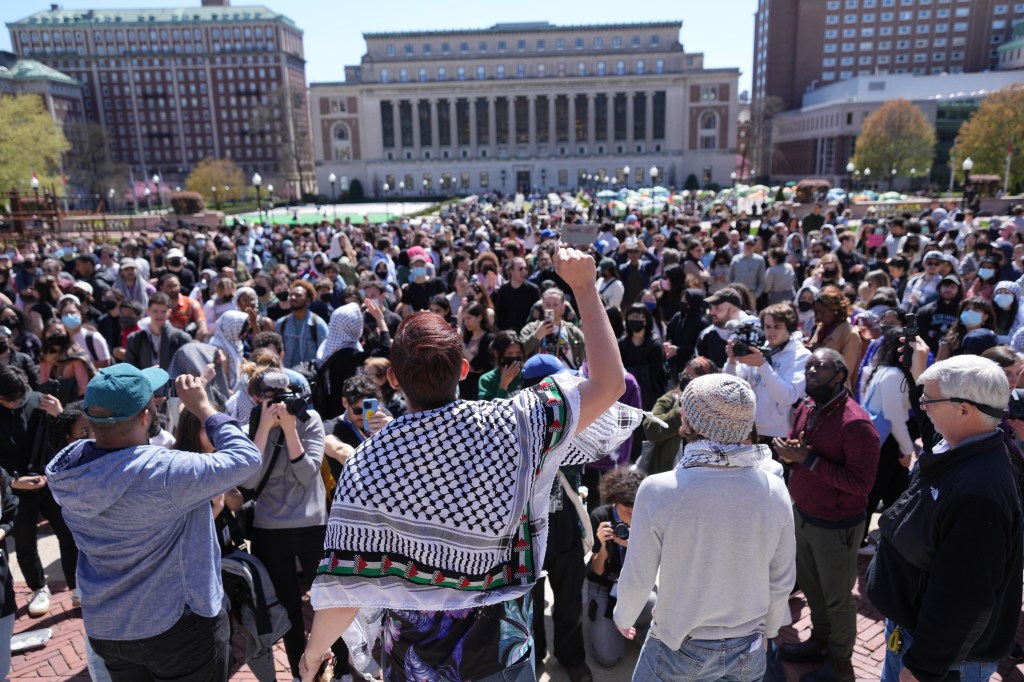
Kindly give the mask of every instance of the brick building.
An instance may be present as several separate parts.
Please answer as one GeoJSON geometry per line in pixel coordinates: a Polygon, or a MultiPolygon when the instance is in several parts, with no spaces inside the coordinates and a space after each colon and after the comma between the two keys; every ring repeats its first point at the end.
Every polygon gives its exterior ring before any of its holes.
{"type": "Polygon", "coordinates": [[[312,174],[301,174],[294,159],[308,159],[305,170],[312,169],[312,151],[296,154],[294,149],[309,148],[309,127],[302,31],[288,18],[263,6],[228,6],[227,0],[204,0],[201,7],[166,9],[111,10],[65,10],[56,5],[8,25],[15,52],[61,71],[83,84],[84,117],[102,125],[107,132],[114,161],[129,164],[137,179],[158,175],[166,185],[180,184],[195,164],[205,157],[232,158],[247,175],[258,171],[281,188],[298,192],[301,183],[312,189],[312,174]]]}
{"type": "Polygon", "coordinates": [[[366,52],[359,65],[346,66],[344,82],[311,84],[310,93],[319,186],[326,189],[330,174],[348,181],[359,180],[366,194],[380,196],[386,184],[392,195],[442,191],[475,192],[490,190],[567,189],[588,183],[586,176],[610,177],[615,183],[648,184],[654,167],[658,184],[681,186],[691,173],[701,182],[725,184],[737,166],[738,68],[704,69],[702,53],[686,53],[679,41],[681,21],[558,27],[547,22],[499,24],[487,29],[365,34],[366,52]]]}

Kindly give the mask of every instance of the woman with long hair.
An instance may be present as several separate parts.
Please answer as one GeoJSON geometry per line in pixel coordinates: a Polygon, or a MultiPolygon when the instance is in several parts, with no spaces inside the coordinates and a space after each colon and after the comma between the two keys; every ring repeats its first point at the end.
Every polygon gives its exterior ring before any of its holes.
{"type": "Polygon", "coordinates": [[[85,351],[75,343],[61,320],[52,318],[43,328],[43,344],[40,365],[40,378],[44,385],[49,380],[57,381],[55,395],[62,404],[70,403],[83,397],[90,379],[95,375],[96,371],[85,351]]]}
{"type": "Polygon", "coordinates": [[[653,337],[653,317],[651,311],[641,303],[634,303],[626,309],[626,334],[618,340],[620,354],[625,370],[634,376],[640,388],[642,406],[644,410],[650,410],[658,398],[665,393],[668,378],[665,369],[665,359],[663,345],[653,337]]]}
{"type": "Polygon", "coordinates": [[[31,289],[21,295],[31,322],[31,330],[37,335],[41,337],[45,324],[57,316],[57,303],[61,295],[56,278],[47,274],[35,279],[31,289]]]}
{"type": "Polygon", "coordinates": [[[878,349],[873,355],[871,372],[865,371],[860,387],[861,405],[869,415],[878,430],[881,446],[880,457],[874,485],[869,495],[864,534],[861,544],[863,553],[873,553],[875,547],[869,543],[867,535],[871,519],[881,501],[886,509],[899,498],[909,485],[908,471],[915,453],[914,438],[910,430],[913,420],[909,419],[910,404],[910,389],[916,384],[902,363],[900,351],[900,339],[904,334],[903,327],[888,327],[883,331],[878,349]]]}
{"type": "Polygon", "coordinates": [[[712,276],[711,272],[704,266],[702,259],[705,251],[702,242],[696,238],[691,238],[686,241],[685,254],[682,262],[685,278],[688,282],[687,286],[698,287],[706,291],[712,276]]]}
{"type": "Polygon", "coordinates": [[[462,317],[463,356],[470,364],[470,369],[465,379],[459,382],[459,397],[465,400],[478,400],[479,382],[482,375],[493,368],[493,360],[490,349],[494,336],[494,331],[487,315],[487,311],[481,303],[473,302],[464,307],[462,317]]]}
{"type": "Polygon", "coordinates": [[[494,368],[483,374],[480,378],[478,384],[478,399],[482,400],[501,399],[507,398],[518,392],[522,387],[521,371],[524,362],[525,354],[522,344],[516,332],[512,330],[504,330],[497,333],[491,343],[491,350],[494,361],[494,368]]]}
{"type": "Polygon", "coordinates": [[[994,331],[1007,342],[1021,325],[1021,312],[1019,303],[1021,292],[1020,286],[1014,281],[1001,281],[995,286],[992,299],[995,316],[995,324],[994,331]]]}
{"type": "Polygon", "coordinates": [[[668,321],[681,309],[682,299],[687,288],[687,276],[684,271],[684,266],[674,264],[665,268],[659,283],[660,292],[657,296],[657,309],[661,320],[668,321]]]}
{"type": "Polygon", "coordinates": [[[847,387],[852,389],[856,384],[856,375],[861,355],[862,342],[859,334],[852,326],[849,320],[851,307],[849,300],[838,286],[825,286],[814,298],[814,309],[816,324],[814,333],[807,345],[811,352],[820,348],[831,348],[842,355],[850,371],[850,375],[847,379],[847,387]]]}
{"type": "Polygon", "coordinates": [[[939,348],[936,354],[936,361],[940,361],[963,353],[962,346],[964,338],[969,332],[979,329],[988,329],[994,332],[996,314],[990,302],[985,298],[978,296],[973,296],[962,301],[959,308],[957,319],[939,343],[939,348]]]}
{"type": "Polygon", "coordinates": [[[31,330],[31,323],[27,315],[21,310],[13,306],[2,306],[0,310],[0,323],[11,331],[9,342],[14,349],[29,356],[33,362],[38,363],[42,349],[42,343],[38,336],[31,330]]]}

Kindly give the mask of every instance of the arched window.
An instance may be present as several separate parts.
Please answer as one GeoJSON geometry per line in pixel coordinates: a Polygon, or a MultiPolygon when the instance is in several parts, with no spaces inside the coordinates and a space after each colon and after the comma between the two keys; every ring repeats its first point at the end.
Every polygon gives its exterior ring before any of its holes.
{"type": "Polygon", "coordinates": [[[718,116],[716,112],[712,111],[706,111],[701,114],[699,121],[699,149],[704,150],[713,150],[718,148],[718,116]]]}
{"type": "Polygon", "coordinates": [[[332,140],[333,159],[337,161],[348,161],[351,157],[351,133],[348,125],[342,122],[334,123],[331,134],[332,140]]]}

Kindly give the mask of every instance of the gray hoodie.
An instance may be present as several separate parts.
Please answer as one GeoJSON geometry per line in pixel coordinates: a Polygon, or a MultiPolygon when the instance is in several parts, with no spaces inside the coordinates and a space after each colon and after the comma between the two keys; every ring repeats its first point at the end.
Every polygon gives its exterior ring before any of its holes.
{"type": "Polygon", "coordinates": [[[107,640],[135,640],[154,636],[169,630],[188,609],[203,617],[214,617],[220,612],[224,595],[220,574],[220,552],[214,531],[210,499],[242,483],[261,467],[261,453],[229,417],[218,414],[207,419],[205,426],[216,453],[187,453],[148,444],[116,451],[97,451],[92,440],[79,440],[62,450],[46,468],[47,481],[79,548],[77,578],[82,597],[83,621],[90,637],[107,640]]]}

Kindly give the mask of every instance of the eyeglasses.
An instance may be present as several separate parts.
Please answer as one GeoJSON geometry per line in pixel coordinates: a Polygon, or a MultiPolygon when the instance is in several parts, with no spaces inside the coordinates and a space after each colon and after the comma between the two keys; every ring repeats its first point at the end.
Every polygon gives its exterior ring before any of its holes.
{"type": "Polygon", "coordinates": [[[919,401],[920,406],[926,411],[929,409],[928,405],[935,403],[940,403],[944,402],[968,404],[973,406],[984,412],[988,413],[987,411],[997,410],[998,409],[988,405],[984,405],[967,399],[957,398],[949,398],[929,399],[922,397],[919,401]]]}
{"type": "Polygon", "coordinates": [[[363,414],[363,408],[361,405],[361,403],[364,398],[360,398],[356,401],[356,404],[350,404],[348,409],[355,415],[359,416],[363,414]]]}
{"type": "Polygon", "coordinates": [[[931,260],[927,260],[924,264],[926,266],[936,266],[940,265],[940,261],[931,260]]]}

